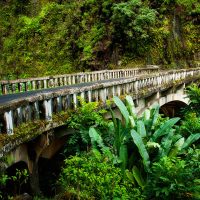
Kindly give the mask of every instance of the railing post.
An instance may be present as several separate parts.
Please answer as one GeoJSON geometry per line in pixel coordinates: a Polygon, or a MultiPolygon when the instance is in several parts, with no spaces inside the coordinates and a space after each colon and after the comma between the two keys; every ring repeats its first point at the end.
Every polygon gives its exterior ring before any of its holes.
{"type": "Polygon", "coordinates": [[[13,135],[13,127],[14,129],[13,120],[13,111],[12,110],[4,113],[4,117],[6,122],[6,130],[8,135],[13,135]]]}
{"type": "Polygon", "coordinates": [[[44,101],[43,104],[44,102],[45,114],[45,119],[48,121],[52,121],[52,99],[48,99],[50,100],[44,100],[44,101]]]}
{"type": "Polygon", "coordinates": [[[61,96],[60,96],[56,98],[57,102],[57,112],[60,112],[62,109],[62,101],[61,96]]]}

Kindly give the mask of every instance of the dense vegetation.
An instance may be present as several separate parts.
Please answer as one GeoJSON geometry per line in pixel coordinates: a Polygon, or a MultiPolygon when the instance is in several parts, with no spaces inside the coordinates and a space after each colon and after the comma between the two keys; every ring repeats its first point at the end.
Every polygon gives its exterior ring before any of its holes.
{"type": "MultiPolygon", "coordinates": [[[[114,97],[112,102],[107,103],[112,118],[108,120],[104,119],[103,115],[107,111],[99,109],[97,102],[86,103],[80,99],[81,105],[66,121],[69,127],[74,129],[74,133],[70,136],[66,142],[66,148],[62,153],[64,160],[60,174],[53,183],[51,180],[45,179],[45,184],[49,184],[49,191],[54,191],[57,195],[51,198],[59,200],[70,199],[100,199],[104,200],[109,199],[122,199],[126,200],[136,199],[140,200],[145,199],[191,199],[196,200],[200,198],[200,152],[199,148],[200,128],[200,121],[199,108],[196,109],[199,104],[200,94],[200,90],[196,84],[187,88],[187,93],[191,103],[182,111],[184,117],[181,119],[176,117],[170,119],[159,114],[159,106],[155,105],[152,109],[146,109],[142,115],[138,116],[135,112],[135,108],[132,98],[127,95],[123,101],[116,97],[114,97]],[[113,103],[117,106],[121,114],[121,118],[115,113],[111,106],[113,103]],[[175,125],[178,121],[180,125],[175,125]]],[[[4,171],[0,172],[0,188],[2,191],[0,198],[20,194],[23,188],[29,182],[27,169],[21,170],[17,169],[14,175],[8,176],[4,171]],[[15,190],[6,189],[9,185],[10,181],[15,183],[15,190]]],[[[0,163],[6,165],[9,161],[9,157],[0,163]]],[[[35,191],[31,191],[37,195],[42,195],[35,191]]],[[[35,196],[35,200],[44,198],[35,196]]],[[[40,180],[44,178],[42,173],[40,180]]]]}
{"type": "MultiPolygon", "coordinates": [[[[31,187],[31,178],[26,166],[8,170],[12,159],[8,156],[0,160],[0,199],[21,199],[20,194],[27,192],[34,196],[34,200],[43,199],[89,199],[115,200],[170,199],[200,199],[200,152],[199,148],[200,128],[200,89],[196,84],[187,88],[187,94],[191,103],[182,111],[183,118],[174,118],[170,119],[159,114],[159,104],[145,111],[140,117],[136,113],[132,98],[128,95],[122,100],[117,97],[107,103],[106,110],[101,110],[98,102],[87,103],[80,99],[80,107],[68,114],[64,113],[62,119],[73,132],[66,141],[66,146],[59,156],[60,161],[48,166],[39,181],[35,183],[37,190],[31,187]],[[113,103],[118,109],[122,117],[117,116],[113,109],[113,103]],[[103,115],[108,112],[112,118],[106,120],[103,115]],[[57,164],[55,171],[49,167],[57,164]],[[50,172],[56,173],[51,180],[50,172]]],[[[158,64],[167,67],[193,67],[195,63],[199,63],[200,4],[198,0],[129,0],[125,1],[113,0],[83,0],[79,1],[67,0],[5,0],[0,2],[0,79],[9,79],[69,73],[76,71],[110,69],[121,67],[133,67],[146,64],[158,64]]],[[[29,131],[28,127],[25,134],[29,131]]]]}
{"type": "Polygon", "coordinates": [[[67,73],[82,70],[95,70],[107,68],[114,68],[118,65],[127,65],[132,66],[140,64],[160,64],[175,67],[193,66],[194,61],[198,59],[199,41],[199,24],[200,5],[198,0],[130,0],[126,1],[108,0],[84,0],[80,1],[62,0],[6,0],[0,2],[0,77],[6,79],[22,77],[50,75],[61,73],[67,73]]]}

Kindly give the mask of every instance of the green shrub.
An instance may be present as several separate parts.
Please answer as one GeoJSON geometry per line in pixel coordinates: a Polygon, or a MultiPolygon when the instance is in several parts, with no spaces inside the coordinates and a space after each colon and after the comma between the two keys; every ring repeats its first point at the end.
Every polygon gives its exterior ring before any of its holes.
{"type": "Polygon", "coordinates": [[[79,152],[82,150],[84,151],[90,147],[91,143],[91,141],[89,135],[89,130],[90,126],[97,126],[101,129],[103,129],[107,127],[107,123],[105,119],[103,118],[103,114],[107,111],[105,110],[99,109],[99,103],[97,102],[92,102],[86,103],[83,99],[79,98],[80,105],[68,119],[67,122],[69,128],[73,129],[73,134],[70,135],[66,145],[67,145],[65,152],[70,153],[79,152]]]}
{"type": "Polygon", "coordinates": [[[120,169],[115,167],[110,162],[108,158],[104,157],[99,153],[97,151],[93,151],[88,154],[80,156],[73,156],[65,160],[65,164],[60,177],[59,182],[64,192],[58,199],[66,199],[66,197],[73,199],[104,199],[102,200],[111,199],[143,199],[139,189],[135,189],[132,184],[132,183],[127,180],[122,180],[122,175],[120,169]]]}
{"type": "Polygon", "coordinates": [[[200,178],[199,180],[200,174],[200,153],[199,149],[195,150],[190,149],[189,153],[184,160],[180,158],[174,157],[175,158],[164,157],[158,162],[154,163],[152,167],[152,172],[151,172],[145,189],[148,199],[162,199],[166,200],[179,199],[200,199],[200,178]]]}
{"type": "Polygon", "coordinates": [[[196,113],[192,113],[194,112],[185,114],[184,119],[182,122],[181,126],[180,127],[181,134],[185,136],[188,136],[195,133],[200,133],[200,118],[198,117],[197,117],[196,113]]]}

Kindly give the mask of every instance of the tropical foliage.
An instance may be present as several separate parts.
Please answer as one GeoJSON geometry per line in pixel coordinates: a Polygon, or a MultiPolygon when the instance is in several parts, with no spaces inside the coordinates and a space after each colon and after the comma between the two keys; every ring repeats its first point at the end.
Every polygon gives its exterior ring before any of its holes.
{"type": "Polygon", "coordinates": [[[58,198],[61,199],[128,199],[143,199],[140,190],[133,187],[133,183],[130,180],[121,178],[123,177],[119,168],[116,168],[107,158],[102,155],[97,151],[93,151],[88,154],[81,155],[81,157],[75,156],[69,158],[65,160],[65,164],[60,178],[59,183],[66,192],[58,198]]]}
{"type": "Polygon", "coordinates": [[[198,35],[199,37],[199,20],[198,16],[200,12],[199,0],[178,0],[174,1],[168,0],[151,1],[133,0],[124,1],[110,0],[85,0],[81,1],[63,0],[36,0],[38,1],[28,0],[22,1],[18,0],[0,1],[0,78],[10,79],[20,77],[49,75],[72,72],[82,70],[104,69],[109,67],[113,68],[120,63],[125,64],[161,64],[171,66],[189,66],[196,60],[196,56],[199,48],[198,35]]]}
{"type": "MultiPolygon", "coordinates": [[[[187,115],[182,121],[180,126],[174,125],[182,119],[178,118],[165,118],[159,114],[159,106],[155,105],[150,109],[146,109],[141,115],[137,115],[133,100],[130,96],[126,96],[123,101],[119,97],[114,97],[112,102],[108,105],[111,118],[108,120],[103,120],[103,115],[107,111],[99,109],[97,103],[86,103],[80,98],[80,105],[66,122],[73,132],[67,143],[67,148],[72,151],[65,153],[66,158],[58,180],[55,187],[59,188],[59,193],[55,199],[138,199],[199,199],[199,148],[198,144],[200,136],[199,129],[199,119],[197,116],[193,119],[187,119],[187,115]],[[197,124],[191,129],[188,127],[195,121],[197,124]],[[115,113],[116,108],[120,111],[115,113]]],[[[4,171],[1,176],[1,188],[4,195],[5,184],[9,180],[17,181],[20,190],[21,185],[27,182],[27,171],[21,171],[17,170],[16,176],[9,177],[4,171]]],[[[196,112],[191,109],[192,116],[196,112]]],[[[37,199],[43,197],[34,197],[37,199]]]]}

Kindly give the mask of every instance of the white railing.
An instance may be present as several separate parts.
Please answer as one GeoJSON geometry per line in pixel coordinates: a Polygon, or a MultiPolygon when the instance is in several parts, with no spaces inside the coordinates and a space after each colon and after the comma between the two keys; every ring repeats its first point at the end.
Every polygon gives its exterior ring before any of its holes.
{"type": "MultiPolygon", "coordinates": [[[[78,104],[78,96],[81,96],[87,102],[96,101],[107,102],[105,101],[114,97],[112,96],[119,96],[129,94],[136,94],[146,88],[151,88],[159,90],[163,86],[169,87],[168,85],[177,83],[181,80],[183,82],[189,78],[200,76],[200,69],[177,70],[154,74],[154,75],[149,74],[149,75],[123,79],[120,80],[104,81],[96,83],[90,83],[84,86],[78,86],[58,88],[52,92],[48,91],[44,93],[39,92],[30,97],[28,96],[24,98],[17,98],[13,101],[12,101],[0,106],[0,120],[2,127],[1,133],[2,132],[9,134],[14,134],[14,128],[20,125],[21,123],[31,121],[38,119],[44,119],[42,120],[52,121],[52,115],[61,111],[65,111],[69,109],[75,109],[78,104]]],[[[0,98],[6,97],[5,95],[0,98]]]]}
{"type": "Polygon", "coordinates": [[[77,84],[87,82],[93,82],[101,80],[120,78],[127,77],[132,77],[139,74],[148,74],[154,72],[158,72],[158,67],[150,67],[146,68],[125,69],[115,70],[108,70],[89,72],[78,73],[53,76],[34,78],[23,79],[13,80],[4,80],[0,81],[0,95],[10,94],[28,91],[40,89],[52,88],[67,85],[77,84]]]}

